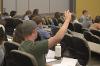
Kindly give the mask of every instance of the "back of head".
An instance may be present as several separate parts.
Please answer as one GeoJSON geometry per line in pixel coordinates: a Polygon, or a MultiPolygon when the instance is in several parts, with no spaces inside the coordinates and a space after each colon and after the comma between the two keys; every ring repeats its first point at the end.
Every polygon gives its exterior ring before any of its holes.
{"type": "Polygon", "coordinates": [[[83,10],[82,13],[83,14],[87,13],[88,11],[87,10],[83,10]]]}
{"type": "Polygon", "coordinates": [[[14,17],[16,15],[16,11],[11,11],[10,14],[11,17],[14,17]]]}
{"type": "Polygon", "coordinates": [[[27,20],[23,21],[23,23],[17,26],[15,32],[15,37],[16,35],[19,39],[24,40],[24,36],[25,37],[32,34],[32,31],[35,30],[35,29],[37,26],[35,22],[30,20],[27,20]]]}
{"type": "Polygon", "coordinates": [[[27,10],[25,14],[26,15],[31,15],[32,14],[31,10],[27,10]]]}
{"type": "Polygon", "coordinates": [[[60,18],[60,12],[55,12],[54,18],[55,17],[56,18],[60,18]]]}
{"type": "Polygon", "coordinates": [[[34,16],[32,20],[34,20],[35,21],[37,25],[43,22],[42,17],[39,16],[35,16],[35,18],[34,16]]]}
{"type": "Polygon", "coordinates": [[[96,16],[94,21],[96,22],[94,23],[100,23],[100,16],[96,16]]]}
{"type": "Polygon", "coordinates": [[[38,15],[39,9],[34,9],[33,14],[34,15],[38,15]]]}

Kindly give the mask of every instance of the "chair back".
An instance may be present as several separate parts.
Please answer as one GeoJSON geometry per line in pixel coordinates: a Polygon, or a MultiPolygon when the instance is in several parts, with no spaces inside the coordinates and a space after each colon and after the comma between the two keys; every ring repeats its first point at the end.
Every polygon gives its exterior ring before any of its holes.
{"type": "Polygon", "coordinates": [[[91,30],[89,31],[93,34],[98,36],[99,38],[100,36],[100,31],[98,30],[89,29],[91,30]]]}
{"type": "Polygon", "coordinates": [[[37,62],[34,56],[28,53],[22,51],[16,50],[12,50],[9,55],[9,58],[6,63],[7,65],[5,66],[38,66],[37,62]]]}
{"type": "Polygon", "coordinates": [[[82,27],[83,28],[81,24],[77,23],[74,23],[74,28],[75,32],[83,33],[82,27]]]}
{"type": "Polygon", "coordinates": [[[7,41],[7,36],[5,32],[1,26],[0,29],[0,40],[5,41],[7,41]]]}
{"type": "Polygon", "coordinates": [[[64,38],[62,39],[60,43],[61,43],[61,50],[62,52],[61,53],[62,57],[71,57],[70,52],[70,51],[72,44],[72,35],[70,34],[65,34],[64,38]]]}
{"type": "Polygon", "coordinates": [[[7,64],[6,63],[9,58],[10,51],[13,50],[17,50],[20,45],[21,44],[19,44],[15,42],[4,41],[3,44],[4,44],[4,48],[5,52],[4,59],[2,65],[2,66],[6,66],[7,64]]]}
{"type": "Polygon", "coordinates": [[[14,30],[18,24],[22,23],[22,21],[17,19],[9,18],[5,19],[6,22],[5,27],[5,31],[7,34],[8,35],[12,36],[14,31],[14,30]]]}
{"type": "Polygon", "coordinates": [[[21,44],[19,44],[15,42],[12,42],[6,41],[2,44],[4,44],[5,54],[10,54],[8,53],[12,50],[17,50],[20,45],[21,44]]]}
{"type": "Polygon", "coordinates": [[[74,53],[72,53],[75,59],[76,58],[77,58],[80,64],[84,66],[86,66],[88,63],[90,59],[91,55],[90,49],[86,40],[78,37],[73,36],[72,39],[73,42],[72,49],[73,47],[72,52],[74,53]]]}
{"type": "Polygon", "coordinates": [[[90,56],[90,50],[88,45],[86,41],[78,37],[73,36],[71,35],[72,36],[66,35],[62,41],[61,40],[62,44],[61,42],[62,50],[62,57],[68,57],[78,59],[79,63],[83,66],[87,66],[85,65],[89,62],[91,54],[90,56]]]}
{"type": "Polygon", "coordinates": [[[96,43],[99,43],[100,45],[100,37],[97,36],[93,34],[89,31],[84,31],[83,35],[84,33],[84,38],[89,41],[96,43]]]}
{"type": "Polygon", "coordinates": [[[89,41],[92,41],[92,38],[93,34],[89,31],[84,31],[84,33],[83,34],[85,39],[89,41]]]}

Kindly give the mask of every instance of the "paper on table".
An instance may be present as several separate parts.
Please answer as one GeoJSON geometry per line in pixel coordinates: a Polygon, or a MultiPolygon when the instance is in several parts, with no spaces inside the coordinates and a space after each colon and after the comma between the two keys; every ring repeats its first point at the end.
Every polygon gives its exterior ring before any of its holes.
{"type": "Polygon", "coordinates": [[[65,57],[67,58],[64,57],[61,62],[60,64],[55,64],[52,66],[76,66],[76,65],[78,61],[77,59],[69,58],[65,57]]]}
{"type": "Polygon", "coordinates": [[[47,56],[46,54],[46,59],[54,59],[55,55],[55,52],[51,50],[49,50],[47,56]]]}
{"type": "Polygon", "coordinates": [[[64,66],[68,65],[66,66],[75,66],[77,64],[78,60],[76,59],[64,57],[61,62],[61,64],[63,64],[64,66]]]}
{"type": "Polygon", "coordinates": [[[47,64],[49,62],[56,61],[58,59],[46,59],[47,64]]]}

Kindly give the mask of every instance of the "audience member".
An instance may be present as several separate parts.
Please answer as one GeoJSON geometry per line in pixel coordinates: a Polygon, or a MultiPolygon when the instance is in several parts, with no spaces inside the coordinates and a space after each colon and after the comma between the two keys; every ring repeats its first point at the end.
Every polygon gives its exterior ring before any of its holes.
{"type": "Polygon", "coordinates": [[[34,21],[30,21],[22,22],[24,23],[20,25],[16,28],[16,32],[17,30],[24,39],[23,43],[22,41],[20,48],[19,46],[19,50],[30,53],[30,54],[34,55],[38,63],[38,66],[46,66],[45,53],[47,53],[48,49],[49,48],[53,47],[55,45],[61,41],[61,40],[64,36],[66,32],[68,26],[71,19],[71,13],[68,11],[70,10],[66,11],[65,12],[65,21],[60,29],[56,34],[56,35],[50,38],[45,40],[39,41],[34,42],[37,37],[37,33],[36,28],[37,26],[35,22],[34,21]]]}
{"type": "Polygon", "coordinates": [[[37,31],[39,34],[41,38],[41,39],[45,39],[50,38],[50,36],[49,32],[46,32],[43,27],[43,21],[41,17],[39,16],[37,16],[32,19],[36,22],[37,26],[37,31]]]}
{"type": "Polygon", "coordinates": [[[11,16],[8,16],[10,15],[6,12],[5,12],[1,15],[1,19],[11,18],[11,16]]]}
{"type": "Polygon", "coordinates": [[[90,29],[100,30],[100,16],[96,16],[94,22],[90,27],[90,29]]]}
{"type": "Polygon", "coordinates": [[[25,14],[24,15],[24,20],[30,20],[30,17],[32,14],[31,10],[27,10],[25,14]]]}
{"type": "Polygon", "coordinates": [[[30,18],[32,20],[35,16],[39,16],[39,9],[34,9],[32,14],[30,18]]]}
{"type": "Polygon", "coordinates": [[[15,17],[17,12],[15,11],[11,11],[10,14],[11,17],[15,17]]]}
{"type": "Polygon", "coordinates": [[[77,19],[75,14],[73,13],[71,17],[72,18],[71,21],[73,23],[80,23],[77,19]]]}
{"type": "Polygon", "coordinates": [[[87,10],[83,10],[82,12],[82,16],[80,17],[79,22],[81,22],[83,26],[83,28],[89,28],[90,24],[91,26],[92,20],[92,19],[90,15],[89,15],[87,10]]]}
{"type": "Polygon", "coordinates": [[[60,12],[56,12],[53,19],[52,20],[55,26],[59,26],[60,23],[63,23],[62,19],[59,17],[61,17],[61,13],[60,12]]]}

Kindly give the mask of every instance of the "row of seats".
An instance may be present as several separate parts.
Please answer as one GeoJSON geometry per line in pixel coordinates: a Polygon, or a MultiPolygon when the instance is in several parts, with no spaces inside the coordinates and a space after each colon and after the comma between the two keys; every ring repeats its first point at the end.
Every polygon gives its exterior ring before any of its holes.
{"type": "Polygon", "coordinates": [[[62,41],[61,40],[62,50],[62,56],[65,57],[69,57],[73,58],[78,59],[79,63],[83,66],[86,66],[88,63],[90,59],[91,55],[90,49],[86,40],[84,39],[78,38],[80,37],[74,37],[76,36],[66,34],[62,41]]]}
{"type": "Polygon", "coordinates": [[[86,30],[85,32],[84,30],[83,36],[84,34],[84,38],[88,41],[89,41],[100,44],[100,35],[99,37],[100,33],[100,32],[96,30],[86,30]]]}
{"type": "Polygon", "coordinates": [[[83,28],[81,24],[79,23],[69,23],[68,30],[69,28],[72,32],[73,31],[80,33],[83,33],[83,28]]]}
{"type": "Polygon", "coordinates": [[[15,42],[10,42],[6,41],[2,44],[4,44],[5,52],[4,60],[2,64],[2,66],[38,66],[37,62],[34,56],[28,53],[24,52],[18,50],[18,47],[21,45],[15,42]]]}

